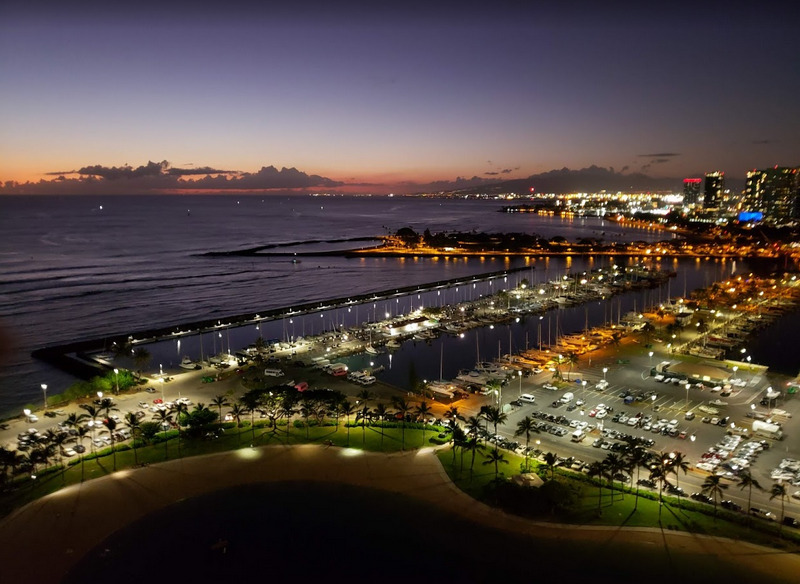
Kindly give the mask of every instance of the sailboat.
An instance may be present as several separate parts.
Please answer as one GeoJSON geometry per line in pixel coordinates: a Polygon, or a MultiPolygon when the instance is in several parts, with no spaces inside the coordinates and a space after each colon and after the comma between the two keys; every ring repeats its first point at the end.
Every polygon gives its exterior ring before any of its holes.
{"type": "Polygon", "coordinates": [[[365,352],[371,355],[376,355],[378,354],[378,350],[372,345],[372,330],[370,327],[369,332],[369,344],[365,347],[365,352]]]}

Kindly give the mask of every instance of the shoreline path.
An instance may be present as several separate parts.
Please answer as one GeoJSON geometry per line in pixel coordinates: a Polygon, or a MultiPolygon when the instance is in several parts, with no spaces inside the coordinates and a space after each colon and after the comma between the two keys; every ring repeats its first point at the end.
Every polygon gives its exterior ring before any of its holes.
{"type": "Polygon", "coordinates": [[[432,449],[385,455],[349,449],[306,445],[260,447],[171,461],[134,470],[127,470],[67,488],[38,500],[14,512],[0,522],[0,562],[4,582],[56,583],[88,553],[117,530],[145,516],[178,501],[242,484],[289,481],[333,482],[406,494],[482,525],[536,538],[646,546],[649,551],[663,548],[665,554],[697,554],[731,563],[764,576],[758,580],[794,582],[800,573],[800,556],[735,540],[647,528],[627,528],[562,525],[536,522],[507,514],[476,501],[458,489],[449,479],[432,449]]]}

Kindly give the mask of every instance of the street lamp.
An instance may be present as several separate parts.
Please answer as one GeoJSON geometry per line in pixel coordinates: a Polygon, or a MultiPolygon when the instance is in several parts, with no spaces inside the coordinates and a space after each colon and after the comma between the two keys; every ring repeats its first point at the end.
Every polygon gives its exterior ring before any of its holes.
{"type": "Polygon", "coordinates": [[[522,393],[521,391],[522,373],[522,371],[520,370],[518,371],[519,387],[519,393],[520,397],[522,393]]]}
{"type": "Polygon", "coordinates": [[[605,382],[606,378],[606,374],[608,370],[607,366],[602,369],[603,375],[603,379],[605,382]]]}
{"type": "Polygon", "coordinates": [[[654,354],[654,353],[655,352],[651,351],[647,354],[649,354],[650,362],[652,365],[652,358],[654,354]]]}
{"type": "Polygon", "coordinates": [[[115,378],[116,393],[117,395],[119,394],[119,390],[118,375],[119,371],[118,368],[114,368],[115,378]]]}
{"type": "Polygon", "coordinates": [[[656,396],[655,394],[651,396],[651,408],[654,412],[654,404],[657,398],[657,394],[656,396]]]}
{"type": "Polygon", "coordinates": [[[43,391],[44,399],[44,408],[46,411],[47,405],[47,384],[42,383],[40,387],[43,391]]]}

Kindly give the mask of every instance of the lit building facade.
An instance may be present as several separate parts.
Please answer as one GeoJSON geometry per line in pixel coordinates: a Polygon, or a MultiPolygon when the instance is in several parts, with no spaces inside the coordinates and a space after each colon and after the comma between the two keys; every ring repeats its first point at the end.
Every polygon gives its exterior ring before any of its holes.
{"type": "Polygon", "coordinates": [[[704,189],[703,208],[709,210],[718,210],[723,204],[724,193],[725,189],[724,172],[718,171],[706,173],[705,178],[704,189]]]}
{"type": "Polygon", "coordinates": [[[778,224],[800,219],[800,168],[776,167],[770,169],[754,170],[747,173],[745,189],[742,202],[742,208],[746,211],[755,211],[763,213],[766,221],[778,224]]]}
{"type": "Polygon", "coordinates": [[[702,179],[698,178],[686,178],[683,182],[683,202],[684,206],[697,206],[700,202],[700,198],[702,182],[702,179]]]}

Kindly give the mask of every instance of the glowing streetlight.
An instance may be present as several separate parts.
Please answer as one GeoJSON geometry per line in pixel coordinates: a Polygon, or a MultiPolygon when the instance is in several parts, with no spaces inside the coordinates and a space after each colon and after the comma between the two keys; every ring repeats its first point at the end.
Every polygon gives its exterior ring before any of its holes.
{"type": "Polygon", "coordinates": [[[603,375],[603,379],[605,382],[606,378],[606,374],[608,370],[607,366],[602,369],[603,375]]]}
{"type": "Polygon", "coordinates": [[[44,408],[46,411],[47,405],[47,384],[42,383],[40,386],[43,392],[44,400],[44,408]]]}
{"type": "Polygon", "coordinates": [[[652,358],[654,354],[654,353],[655,352],[651,351],[647,354],[649,354],[650,362],[652,365],[652,358]]]}
{"type": "Polygon", "coordinates": [[[114,368],[115,380],[116,392],[115,392],[118,396],[119,392],[119,388],[118,375],[119,371],[118,368],[114,368]]]}
{"type": "Polygon", "coordinates": [[[519,387],[519,391],[520,397],[522,393],[521,391],[522,373],[522,371],[520,370],[518,371],[519,387]]]}

